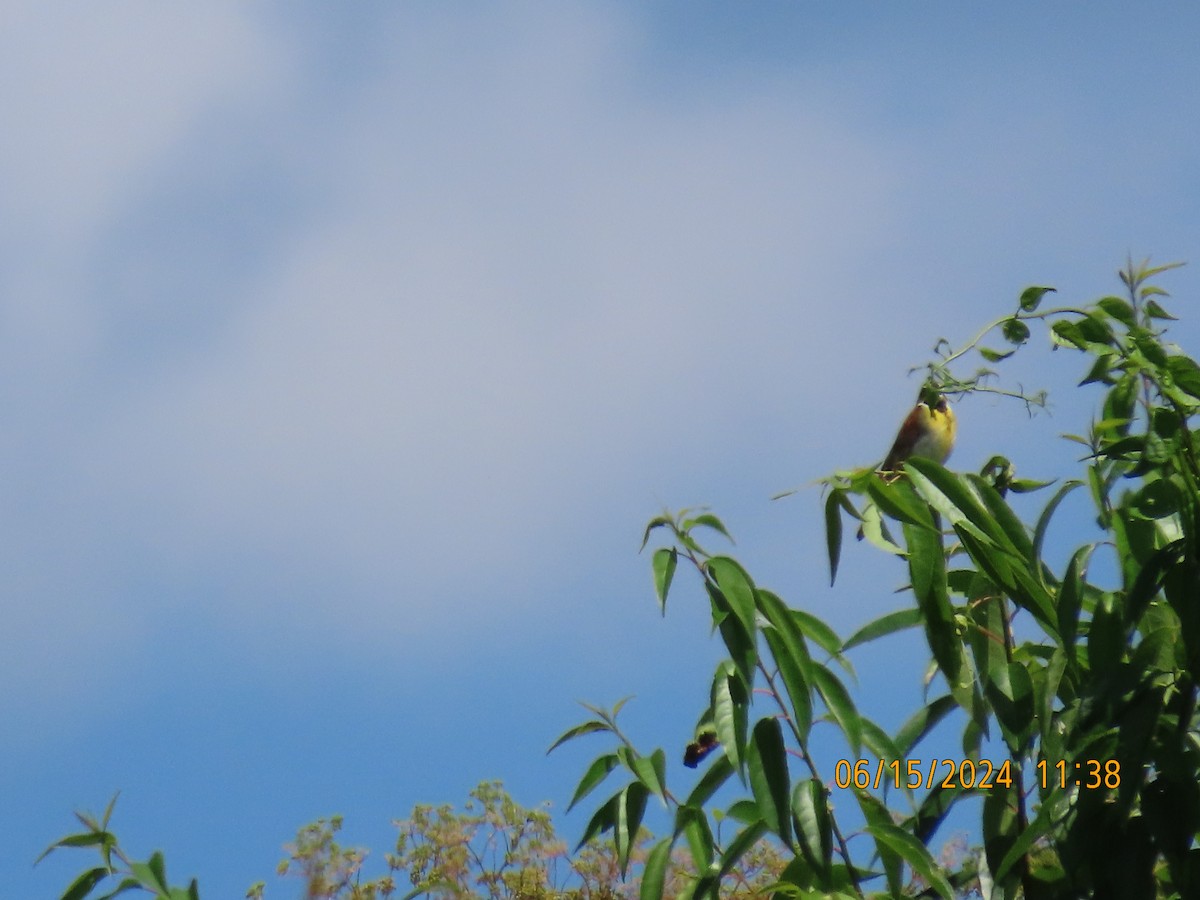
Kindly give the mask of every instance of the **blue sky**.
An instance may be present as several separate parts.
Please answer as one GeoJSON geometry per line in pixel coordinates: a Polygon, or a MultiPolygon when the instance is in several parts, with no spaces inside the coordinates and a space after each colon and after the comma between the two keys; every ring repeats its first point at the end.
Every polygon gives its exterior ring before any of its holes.
{"type": "MultiPolygon", "coordinates": [[[[1186,4],[828,5],[789,3],[127,4],[65,9],[30,3],[8,12],[0,40],[0,197],[0,467],[0,603],[0,806],[10,824],[0,867],[3,897],[50,896],[85,860],[67,855],[30,868],[39,850],[120,789],[115,828],[135,853],[162,847],[176,879],[198,875],[205,897],[231,898],[272,873],[285,841],[317,815],[345,814],[347,839],[384,853],[414,802],[459,803],[479,780],[501,777],[520,802],[563,808],[595,745],[543,755],[552,738],[581,717],[576,699],[607,703],[633,692],[626,723],[643,745],[683,749],[717,658],[702,598],[685,582],[660,620],[639,543],[643,522],[663,508],[709,503],[728,523],[755,578],[847,632],[902,603],[896,562],[856,545],[836,589],[828,589],[816,490],[771,504],[770,494],[882,457],[918,385],[905,375],[941,335],[957,341],[1008,310],[1024,285],[1045,282],[1078,303],[1114,291],[1125,255],[1195,260],[1200,219],[1197,12],[1186,4]]],[[[963,401],[954,465],[972,470],[1000,451],[1030,477],[1064,475],[1075,453],[1054,435],[1081,428],[1096,397],[1070,391],[1081,363],[1037,339],[1007,376],[1055,390],[1053,418],[976,398],[963,401]]],[[[920,702],[921,649],[898,642],[860,660],[860,705],[892,727],[920,702]]],[[[1196,354],[1195,265],[1165,278],[1185,319],[1171,333],[1196,354]]],[[[557,820],[572,838],[587,820],[580,812],[557,820]]],[[[295,896],[298,884],[271,885],[268,897],[295,896]]]]}

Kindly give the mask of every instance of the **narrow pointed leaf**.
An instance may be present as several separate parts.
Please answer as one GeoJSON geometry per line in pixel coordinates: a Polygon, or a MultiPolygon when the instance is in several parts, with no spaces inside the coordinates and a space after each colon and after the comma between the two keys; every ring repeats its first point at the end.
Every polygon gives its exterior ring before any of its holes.
{"type": "Polygon", "coordinates": [[[645,787],[637,782],[633,782],[622,791],[615,811],[614,828],[614,835],[622,876],[627,872],[631,852],[636,843],[637,836],[645,810],[648,793],[645,787]]]}
{"type": "Polygon", "coordinates": [[[642,879],[639,896],[641,900],[662,900],[665,883],[667,869],[673,843],[673,839],[665,838],[657,843],[651,850],[647,857],[642,873],[642,879]]]}
{"type": "Polygon", "coordinates": [[[824,666],[814,664],[811,671],[815,685],[835,721],[841,729],[853,753],[859,756],[862,746],[862,731],[858,713],[845,687],[837,677],[824,666]]]}
{"type": "MultiPolygon", "coordinates": [[[[763,822],[759,821],[748,826],[736,835],[726,848],[721,858],[719,877],[724,877],[737,866],[743,855],[755,845],[767,833],[767,827],[763,822]]],[[[714,885],[713,898],[717,896],[714,885]]]]}
{"type": "Polygon", "coordinates": [[[657,549],[653,555],[652,560],[655,588],[663,614],[665,615],[665,607],[668,593],[676,570],[678,553],[676,547],[657,549]]]}
{"type": "MultiPolygon", "coordinates": [[[[886,843],[877,842],[876,846],[884,871],[890,893],[895,897],[903,896],[903,858],[886,843]]],[[[855,796],[868,824],[878,823],[889,824],[893,822],[892,813],[879,799],[866,791],[855,788],[855,796]]]]}
{"type": "Polygon", "coordinates": [[[812,722],[812,707],[811,690],[803,673],[804,669],[784,636],[773,625],[767,625],[762,630],[791,703],[793,721],[803,740],[807,741],[812,722]]]}
{"type": "Polygon", "coordinates": [[[902,857],[912,867],[913,871],[927,882],[946,900],[954,900],[954,891],[941,869],[933,859],[926,847],[912,835],[891,823],[881,821],[868,824],[866,829],[875,839],[902,857]]]}
{"type": "Polygon", "coordinates": [[[791,610],[791,614],[806,637],[818,645],[832,657],[840,657],[842,642],[840,638],[832,628],[816,616],[804,610],[798,608],[791,610]]]}
{"type": "Polygon", "coordinates": [[[61,900],[82,900],[109,874],[107,869],[103,867],[97,867],[85,871],[76,878],[61,896],[61,900]]]}
{"type": "Polygon", "coordinates": [[[843,646],[842,651],[847,651],[854,647],[909,628],[915,627],[921,623],[921,611],[916,608],[906,608],[885,615],[869,623],[849,638],[843,646]]]}
{"type": "Polygon", "coordinates": [[[1049,500],[1038,518],[1035,528],[1032,546],[1034,560],[1041,560],[1044,541],[1052,516],[1062,502],[1072,491],[1081,486],[1083,482],[1076,480],[1071,480],[1064,483],[1049,500]]]}
{"type": "Polygon", "coordinates": [[[616,754],[608,753],[595,759],[581,779],[567,808],[568,813],[580,800],[585,798],[592,790],[602,782],[611,771],[619,765],[619,760],[616,754]]]}
{"type": "Polygon", "coordinates": [[[723,661],[715,671],[711,699],[716,735],[733,767],[740,771],[744,762],[743,751],[746,741],[749,696],[736,669],[729,661],[723,661]]]}
{"type": "Polygon", "coordinates": [[[839,494],[839,490],[833,490],[826,501],[824,509],[827,550],[830,570],[830,584],[833,585],[836,579],[842,544],[843,532],[839,494]]]}
{"type": "Polygon", "coordinates": [[[895,742],[903,755],[911,755],[917,744],[950,712],[957,707],[952,695],[944,695],[932,701],[908,719],[901,727],[897,734],[895,742]]]}
{"type": "Polygon", "coordinates": [[[785,746],[780,721],[775,718],[765,718],[756,723],[747,754],[748,772],[751,789],[761,817],[771,831],[778,835],[785,845],[792,846],[790,806],[790,783],[785,746]]]}
{"type": "Polygon", "coordinates": [[[658,516],[650,520],[645,529],[642,543],[640,549],[644,549],[653,530],[660,527],[670,526],[673,524],[670,517],[664,515],[658,516]]]}
{"type": "Polygon", "coordinates": [[[798,783],[793,791],[791,807],[795,820],[797,843],[805,859],[824,879],[828,878],[832,856],[832,827],[825,790],[818,781],[807,779],[798,783]]]}
{"type": "Polygon", "coordinates": [[[734,773],[734,767],[728,756],[722,753],[708,767],[687,798],[685,805],[691,807],[699,808],[703,807],[729,778],[734,773]]]}
{"type": "Polygon", "coordinates": [[[941,533],[906,526],[905,535],[909,550],[909,567],[912,590],[924,619],[927,641],[934,658],[952,687],[959,684],[961,669],[961,648],[952,606],[949,597],[941,533]]]}
{"type": "Polygon", "coordinates": [[[592,720],[569,729],[558,738],[554,742],[547,751],[548,754],[561,745],[575,738],[588,734],[600,732],[611,731],[611,727],[607,724],[601,721],[592,720]]]}
{"type": "Polygon", "coordinates": [[[687,522],[688,527],[703,526],[715,530],[727,539],[732,543],[734,542],[732,537],[720,519],[716,516],[710,513],[705,513],[695,517],[687,522]]]}
{"type": "Polygon", "coordinates": [[[744,569],[734,560],[728,557],[719,556],[708,560],[707,568],[720,591],[724,595],[747,635],[753,635],[755,628],[755,589],[752,581],[744,569]]]}
{"type": "Polygon", "coordinates": [[[597,835],[613,828],[616,822],[617,810],[621,800],[621,792],[613,796],[595,811],[585,828],[583,835],[575,848],[577,852],[597,835]]]}

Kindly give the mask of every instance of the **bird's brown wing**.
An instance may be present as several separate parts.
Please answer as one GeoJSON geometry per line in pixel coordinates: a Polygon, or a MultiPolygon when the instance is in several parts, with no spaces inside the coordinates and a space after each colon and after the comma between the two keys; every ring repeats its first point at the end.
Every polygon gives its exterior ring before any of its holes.
{"type": "Polygon", "coordinates": [[[902,424],[890,451],[880,467],[880,471],[889,472],[898,472],[904,461],[908,458],[920,435],[922,409],[919,404],[911,411],[902,424]]]}

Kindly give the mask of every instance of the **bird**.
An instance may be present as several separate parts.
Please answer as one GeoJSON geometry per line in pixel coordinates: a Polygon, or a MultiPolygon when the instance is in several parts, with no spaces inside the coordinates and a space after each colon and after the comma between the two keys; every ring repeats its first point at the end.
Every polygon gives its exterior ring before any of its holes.
{"type": "Polygon", "coordinates": [[[956,435],[956,418],[945,395],[923,391],[921,399],[905,419],[889,452],[877,471],[897,475],[901,472],[903,463],[911,457],[919,457],[933,460],[941,464],[947,460],[953,448],[956,435]]]}

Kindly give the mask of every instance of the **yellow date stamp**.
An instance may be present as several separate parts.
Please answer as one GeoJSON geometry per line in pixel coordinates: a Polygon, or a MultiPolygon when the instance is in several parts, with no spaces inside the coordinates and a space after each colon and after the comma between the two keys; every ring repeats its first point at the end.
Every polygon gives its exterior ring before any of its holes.
{"type": "MultiPolygon", "coordinates": [[[[932,757],[925,759],[890,760],[840,759],[835,763],[834,782],[837,787],[877,790],[887,786],[912,790],[940,788],[945,789],[990,790],[995,787],[1011,788],[1020,775],[1010,759],[996,764],[987,759],[975,760],[932,757]]],[[[1035,779],[1043,789],[1073,786],[1089,789],[1114,789],[1120,785],[1120,765],[1118,760],[1087,759],[1072,763],[1061,760],[1053,763],[1043,759],[1038,761],[1034,768],[1035,779]]]]}

